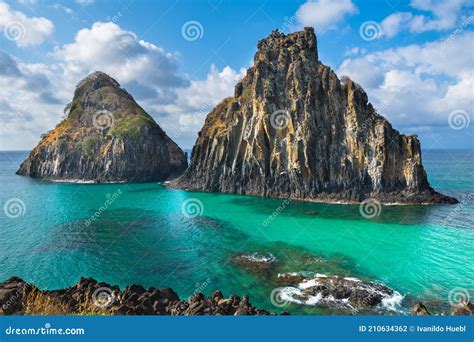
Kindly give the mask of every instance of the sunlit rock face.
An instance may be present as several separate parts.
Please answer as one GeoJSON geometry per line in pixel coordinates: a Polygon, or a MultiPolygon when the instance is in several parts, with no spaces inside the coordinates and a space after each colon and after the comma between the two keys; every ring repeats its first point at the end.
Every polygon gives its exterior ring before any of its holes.
{"type": "Polygon", "coordinates": [[[355,202],[374,197],[383,202],[420,203],[456,202],[456,200],[435,192],[429,185],[422,163],[419,141],[416,136],[402,135],[383,117],[370,104],[366,93],[359,85],[346,77],[340,79],[333,71],[318,60],[316,35],[311,27],[305,30],[287,35],[275,31],[266,38],[258,42],[258,50],[254,58],[254,65],[248,69],[245,77],[236,85],[234,96],[225,99],[209,113],[193,149],[190,167],[180,179],[172,183],[173,186],[195,190],[243,194],[273,197],[290,197],[303,200],[355,202]]]}
{"type": "Polygon", "coordinates": [[[187,166],[187,159],[184,153],[166,134],[158,125],[135,101],[132,96],[111,77],[101,72],[95,72],[80,82],[76,88],[73,100],[65,109],[66,118],[51,131],[43,135],[41,140],[21,166],[17,173],[37,178],[66,181],[101,182],[135,182],[160,181],[181,174],[187,166]]]}

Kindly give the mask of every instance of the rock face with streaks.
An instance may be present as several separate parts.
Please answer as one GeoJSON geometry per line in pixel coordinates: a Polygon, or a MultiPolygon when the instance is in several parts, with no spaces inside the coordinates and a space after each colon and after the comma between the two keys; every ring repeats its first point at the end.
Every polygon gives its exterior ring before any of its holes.
{"type": "Polygon", "coordinates": [[[74,99],[65,109],[67,117],[51,131],[43,135],[41,140],[21,166],[17,174],[53,180],[87,182],[132,182],[161,181],[180,174],[187,166],[187,159],[185,154],[166,134],[151,117],[135,102],[134,98],[111,77],[101,72],[95,72],[80,82],[75,90],[74,99]]]}
{"type": "Polygon", "coordinates": [[[225,99],[209,113],[193,149],[190,166],[182,177],[170,185],[191,190],[220,192],[275,197],[290,197],[303,200],[357,202],[369,198],[375,198],[383,202],[412,203],[457,203],[455,199],[437,193],[430,187],[422,162],[419,141],[416,136],[400,134],[368,101],[367,95],[361,87],[347,77],[340,79],[333,71],[318,60],[316,37],[312,28],[287,35],[275,31],[258,43],[258,50],[254,58],[254,65],[248,69],[245,77],[236,85],[234,96],[225,99]]]}

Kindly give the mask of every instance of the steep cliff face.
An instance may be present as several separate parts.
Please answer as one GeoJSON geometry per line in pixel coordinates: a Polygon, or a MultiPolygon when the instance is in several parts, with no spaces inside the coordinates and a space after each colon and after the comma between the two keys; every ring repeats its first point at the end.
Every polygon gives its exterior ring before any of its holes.
{"type": "Polygon", "coordinates": [[[341,201],[350,202],[373,198],[386,202],[430,203],[441,202],[456,202],[456,200],[437,193],[429,185],[422,164],[419,141],[416,136],[401,135],[372,107],[364,90],[348,78],[339,79],[333,71],[318,60],[316,39],[313,29],[307,27],[304,31],[286,35],[276,32],[259,42],[253,66],[247,70],[246,76],[235,86],[235,95],[224,100],[209,113],[193,149],[191,163],[185,174],[171,185],[189,189],[277,197],[289,197],[306,200],[341,201]]]}
{"type": "Polygon", "coordinates": [[[45,134],[21,166],[17,174],[54,180],[105,182],[131,182],[160,181],[181,173],[188,166],[185,154],[165,133],[157,124],[114,79],[101,72],[95,72],[80,82],[76,88],[73,101],[66,107],[67,116],[55,129],[45,134]]]}

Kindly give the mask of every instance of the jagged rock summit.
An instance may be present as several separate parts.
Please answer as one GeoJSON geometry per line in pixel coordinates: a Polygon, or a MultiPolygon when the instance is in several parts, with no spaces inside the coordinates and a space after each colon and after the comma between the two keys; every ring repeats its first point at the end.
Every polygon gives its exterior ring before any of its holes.
{"type": "Polygon", "coordinates": [[[17,174],[53,180],[87,182],[134,182],[161,181],[180,174],[187,166],[187,159],[185,154],[166,134],[151,117],[138,105],[130,94],[120,86],[118,82],[103,72],[94,72],[79,83],[76,88],[73,101],[65,108],[66,118],[51,131],[43,135],[42,139],[22,164],[17,174]]]}
{"type": "Polygon", "coordinates": [[[275,197],[289,197],[303,200],[357,202],[371,197],[384,202],[409,203],[457,203],[455,199],[437,193],[430,187],[422,163],[419,140],[413,135],[402,135],[383,117],[379,115],[369,102],[367,95],[360,86],[346,77],[340,80],[334,72],[318,60],[316,37],[312,28],[306,28],[302,31],[286,35],[275,31],[258,43],[258,50],[254,58],[254,65],[248,69],[245,77],[236,85],[234,96],[225,99],[209,113],[192,152],[191,164],[182,177],[170,185],[191,190],[220,192],[275,197]]]}

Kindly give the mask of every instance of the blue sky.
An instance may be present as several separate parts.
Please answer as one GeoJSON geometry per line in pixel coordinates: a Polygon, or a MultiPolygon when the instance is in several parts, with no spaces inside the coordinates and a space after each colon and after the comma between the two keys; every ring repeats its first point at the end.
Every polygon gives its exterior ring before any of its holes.
{"type": "Polygon", "coordinates": [[[288,33],[310,25],[316,28],[320,61],[335,70],[339,76],[348,75],[363,86],[377,109],[401,132],[419,134],[423,148],[474,148],[473,113],[473,36],[474,12],[473,2],[465,0],[361,1],[350,0],[276,1],[249,0],[239,1],[209,0],[197,1],[156,1],[132,0],[108,1],[92,0],[60,1],[32,0],[10,1],[0,0],[0,100],[0,149],[30,149],[36,144],[41,134],[53,128],[61,120],[63,107],[72,99],[75,84],[93,70],[102,70],[115,77],[183,148],[191,148],[207,113],[223,98],[232,94],[234,85],[251,65],[257,42],[275,29],[288,33]]]}

